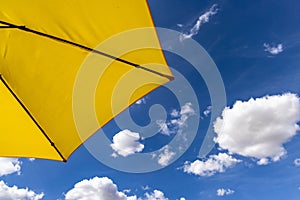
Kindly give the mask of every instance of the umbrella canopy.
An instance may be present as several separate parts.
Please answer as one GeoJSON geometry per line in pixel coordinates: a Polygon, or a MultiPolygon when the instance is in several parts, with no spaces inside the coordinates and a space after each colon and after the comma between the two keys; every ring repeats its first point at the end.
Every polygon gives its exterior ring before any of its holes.
{"type": "Polygon", "coordinates": [[[105,1],[101,0],[66,0],[62,1],[56,0],[0,0],[0,123],[0,156],[41,158],[48,159],[66,161],[73,151],[101,127],[137,100],[156,88],[172,79],[172,75],[167,65],[162,51],[153,49],[136,50],[116,58],[120,49],[131,43],[150,43],[155,47],[160,48],[159,40],[155,31],[149,32],[130,41],[118,43],[101,51],[94,49],[102,42],[118,33],[138,28],[149,27],[155,27],[146,1],[122,0],[105,1]],[[72,103],[74,84],[79,71],[86,58],[90,53],[97,57],[93,62],[88,62],[90,68],[106,69],[100,78],[96,93],[96,110],[99,127],[91,127],[87,124],[83,134],[79,136],[73,116],[72,103]],[[113,90],[121,77],[130,72],[125,87],[133,88],[140,86],[128,102],[125,93],[119,92],[117,96],[119,103],[113,112],[111,106],[113,90]],[[142,66],[147,63],[158,63],[160,67],[142,66]],[[114,60],[107,69],[106,62],[114,60]]]}

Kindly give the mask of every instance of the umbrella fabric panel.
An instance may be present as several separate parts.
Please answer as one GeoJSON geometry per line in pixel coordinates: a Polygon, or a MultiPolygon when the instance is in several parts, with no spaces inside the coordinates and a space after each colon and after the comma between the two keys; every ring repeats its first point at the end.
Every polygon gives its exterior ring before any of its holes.
{"type": "Polygon", "coordinates": [[[83,45],[94,48],[101,42],[114,35],[126,30],[143,27],[152,27],[153,25],[152,18],[146,1],[144,0],[139,1],[133,0],[91,0],[87,1],[83,0],[66,0],[62,1],[58,0],[30,0],[30,6],[28,0],[0,0],[0,20],[19,25],[23,25],[32,29],[83,45]]]}
{"type": "Polygon", "coordinates": [[[57,153],[46,138],[41,132],[28,115],[17,101],[12,95],[2,82],[0,82],[0,105],[1,121],[0,125],[1,143],[0,154],[3,155],[13,157],[26,157],[47,158],[55,160],[61,160],[60,156],[57,153]]]}
{"type": "MultiPolygon", "coordinates": [[[[83,142],[102,126],[138,99],[169,80],[164,77],[131,66],[94,53],[70,44],[48,38],[18,29],[0,29],[0,73],[7,82],[10,88],[14,91],[55,145],[65,159],[83,142]],[[73,96],[74,84],[79,71],[85,64],[90,68],[105,71],[102,76],[96,89],[96,101],[90,103],[95,103],[97,119],[97,123],[92,123],[88,117],[82,124],[84,124],[79,137],[73,115],[73,96]],[[120,85],[119,81],[125,74],[127,79],[122,79],[122,87],[114,98],[113,91],[116,85],[120,85]],[[139,86],[128,101],[129,88],[135,88],[139,86]],[[112,109],[111,102],[117,100],[112,109]]],[[[32,1],[31,6],[27,6],[28,1],[19,0],[6,1],[0,0],[0,20],[17,25],[24,25],[29,28],[92,48],[111,36],[117,33],[134,28],[141,28],[153,25],[151,16],[146,1],[87,1],[73,1],[69,0],[63,1],[32,1]]],[[[124,50],[146,45],[156,48],[160,47],[156,32],[149,31],[141,36],[132,38],[132,41],[124,40],[103,45],[97,49],[138,64],[151,63],[158,63],[162,65],[151,65],[146,67],[170,76],[172,75],[167,65],[162,51],[149,49],[145,50],[138,50],[122,55],[124,50]]],[[[57,159],[57,155],[43,153],[37,147],[36,152],[24,156],[31,157],[41,157],[51,159],[57,159]]],[[[36,131],[28,129],[22,133],[31,141],[31,132],[36,131]]],[[[14,136],[7,147],[14,148],[14,136]]],[[[17,130],[11,129],[9,134],[13,136],[17,130]]],[[[0,156],[11,155],[5,153],[4,149],[0,156]]],[[[6,116],[1,114],[0,120],[6,116]]],[[[1,136],[5,133],[0,130],[1,136]]],[[[49,151],[54,151],[52,146],[49,151]]],[[[19,155],[23,156],[22,150],[19,155]]],[[[0,107],[5,105],[0,103],[0,107]]]]}

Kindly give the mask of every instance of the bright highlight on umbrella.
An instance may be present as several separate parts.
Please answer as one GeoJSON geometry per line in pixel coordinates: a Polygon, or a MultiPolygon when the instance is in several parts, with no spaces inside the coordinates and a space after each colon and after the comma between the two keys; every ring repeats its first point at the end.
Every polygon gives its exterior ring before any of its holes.
{"type": "Polygon", "coordinates": [[[166,63],[163,53],[160,49],[160,43],[155,31],[122,41],[105,49],[95,49],[97,45],[116,34],[133,29],[148,27],[155,27],[146,1],[136,1],[124,0],[112,1],[94,0],[88,1],[80,0],[75,2],[71,0],[60,1],[56,0],[30,0],[30,7],[27,0],[0,0],[0,137],[0,156],[17,157],[30,157],[66,161],[74,150],[98,130],[93,127],[89,127],[88,122],[84,130],[85,134],[79,137],[74,120],[72,108],[72,97],[74,84],[78,73],[87,56],[93,53],[96,60],[88,62],[91,68],[98,68],[105,71],[100,78],[96,93],[97,105],[97,115],[100,128],[133,103],[156,88],[172,80],[173,76],[166,63]],[[125,85],[129,87],[138,84],[138,89],[129,101],[126,97],[127,93],[121,91],[118,95],[118,106],[112,111],[111,105],[113,91],[120,78],[130,71],[130,76],[125,85]],[[157,49],[144,49],[136,50],[120,57],[116,57],[119,50],[133,42],[150,43],[157,49]],[[144,77],[137,82],[135,81],[135,77],[144,77]],[[115,60],[106,68],[106,63],[115,60]],[[159,64],[152,67],[149,63],[159,64]]]}

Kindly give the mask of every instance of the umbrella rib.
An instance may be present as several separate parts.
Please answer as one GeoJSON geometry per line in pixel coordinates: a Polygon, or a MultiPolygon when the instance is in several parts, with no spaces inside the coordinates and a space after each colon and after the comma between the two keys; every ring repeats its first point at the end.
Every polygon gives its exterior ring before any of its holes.
{"type": "Polygon", "coordinates": [[[31,119],[43,134],[44,135],[51,145],[59,155],[65,163],[67,161],[59,150],[56,146],[55,144],[50,138],[39,124],[35,119],[28,109],[26,107],[14,92],[9,86],[0,73],[0,79],[1,81],[4,85],[9,91],[13,97],[14,97],[24,110],[31,119]]]}
{"type": "Polygon", "coordinates": [[[7,26],[0,26],[1,29],[8,28],[13,28],[15,27],[7,26]]]}
{"type": "Polygon", "coordinates": [[[144,67],[140,65],[114,56],[98,50],[79,44],[71,41],[67,40],[48,34],[31,29],[30,29],[25,26],[20,26],[6,22],[2,21],[0,21],[0,23],[6,25],[5,27],[4,26],[0,27],[1,28],[14,28],[24,31],[28,32],[41,36],[55,40],[61,42],[69,44],[73,46],[75,46],[88,51],[91,52],[104,56],[112,59],[126,64],[149,72],[166,78],[170,80],[174,80],[174,77],[166,74],[161,73],[151,69],[144,67]]]}

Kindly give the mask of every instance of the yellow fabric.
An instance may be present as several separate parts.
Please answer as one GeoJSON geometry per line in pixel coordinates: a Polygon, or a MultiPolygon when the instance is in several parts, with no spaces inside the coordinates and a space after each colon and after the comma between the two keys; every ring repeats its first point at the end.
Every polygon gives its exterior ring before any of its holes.
{"type": "MultiPolygon", "coordinates": [[[[96,54],[90,55],[88,51],[71,45],[17,29],[0,29],[0,73],[54,143],[66,160],[75,149],[98,129],[137,100],[159,86],[169,81],[167,78],[115,61],[109,67],[101,77],[96,91],[95,106],[99,127],[91,126],[88,121],[82,130],[84,134],[78,135],[73,115],[72,104],[72,96],[76,77],[83,64],[101,71],[112,59],[96,54]],[[122,88],[118,89],[116,97],[112,92],[124,74],[128,74],[126,80],[122,80],[122,88]],[[128,100],[128,88],[134,88],[140,86],[128,100]],[[111,101],[118,102],[111,108],[111,101]]],[[[95,49],[101,42],[118,33],[136,28],[153,27],[152,18],[146,1],[124,0],[92,0],[88,1],[82,0],[0,0],[0,20],[51,35],[95,49]]],[[[7,88],[2,85],[0,89],[0,156],[32,157],[59,160],[63,160],[49,143],[8,92],[7,88]]],[[[147,65],[147,67],[167,75],[172,76],[161,50],[141,49],[121,56],[121,58],[138,64],[157,63],[162,65],[147,65]]],[[[137,47],[145,42],[156,48],[161,47],[155,32],[148,31],[146,35],[127,41],[123,40],[112,45],[104,45],[100,50],[115,55],[135,43],[137,47]]]]}
{"type": "Polygon", "coordinates": [[[0,82],[0,105],[1,121],[0,125],[1,135],[1,142],[0,155],[4,156],[17,157],[27,157],[29,156],[37,158],[45,158],[49,157],[53,159],[61,159],[60,157],[52,147],[44,135],[40,131],[25,111],[16,100],[2,82],[0,82]],[[44,154],[40,154],[41,151],[44,154]]]}

